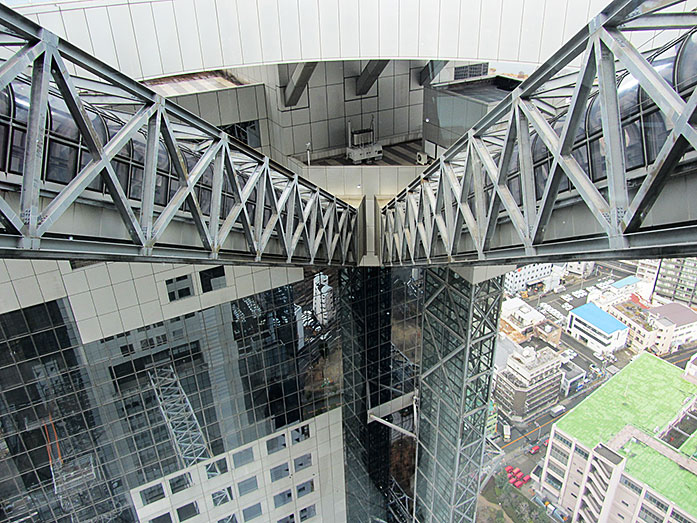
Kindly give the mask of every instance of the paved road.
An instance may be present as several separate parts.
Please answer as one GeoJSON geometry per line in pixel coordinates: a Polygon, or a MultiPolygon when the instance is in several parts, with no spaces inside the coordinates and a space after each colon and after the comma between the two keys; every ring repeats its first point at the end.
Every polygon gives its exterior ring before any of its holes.
{"type": "Polygon", "coordinates": [[[697,351],[697,347],[692,347],[694,348],[680,350],[672,353],[663,357],[667,361],[671,362],[679,367],[684,369],[688,361],[697,351]]]}

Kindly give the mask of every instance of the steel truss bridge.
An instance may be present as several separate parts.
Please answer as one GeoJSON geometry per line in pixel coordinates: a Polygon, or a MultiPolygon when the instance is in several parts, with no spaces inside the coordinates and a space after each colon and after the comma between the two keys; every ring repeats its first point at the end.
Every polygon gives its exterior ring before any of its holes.
{"type": "Polygon", "coordinates": [[[2,142],[12,147],[1,161],[5,174],[0,181],[0,255],[7,257],[33,257],[231,263],[355,265],[361,257],[362,213],[148,89],[4,6],[0,5],[0,76],[2,142]]]}
{"type": "Polygon", "coordinates": [[[484,117],[427,170],[381,210],[381,258],[385,265],[456,263],[483,264],[561,260],[695,255],[697,237],[695,199],[697,191],[694,163],[697,134],[695,130],[697,42],[697,14],[685,11],[685,1],[614,1],[484,117]],[[649,41],[656,35],[665,45],[647,50],[633,45],[632,41],[649,41]]]}
{"type": "MultiPolygon", "coordinates": [[[[487,115],[418,178],[381,210],[377,234],[382,265],[483,264],[577,258],[622,258],[697,254],[694,163],[697,138],[693,120],[696,107],[697,14],[686,10],[686,0],[615,0],[487,115]]],[[[357,265],[365,252],[365,213],[319,188],[6,7],[0,5],[0,94],[0,132],[4,149],[0,163],[0,252],[2,256],[214,263],[312,264],[357,265]]]]}

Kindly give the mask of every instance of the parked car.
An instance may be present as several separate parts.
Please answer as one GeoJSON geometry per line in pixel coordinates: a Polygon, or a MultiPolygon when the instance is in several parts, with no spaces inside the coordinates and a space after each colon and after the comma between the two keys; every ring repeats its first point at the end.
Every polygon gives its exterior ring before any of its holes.
{"type": "Polygon", "coordinates": [[[531,476],[529,475],[525,475],[522,479],[523,483],[525,484],[529,482],[531,480],[531,476]]]}
{"type": "Polygon", "coordinates": [[[539,452],[540,451],[540,447],[539,445],[535,445],[530,449],[529,453],[533,455],[539,452]]]}
{"type": "Polygon", "coordinates": [[[519,480],[514,483],[514,487],[520,489],[524,484],[524,482],[520,480],[519,480]]]}
{"type": "Polygon", "coordinates": [[[520,469],[516,467],[512,470],[512,474],[517,475],[520,471],[520,469]]]}
{"type": "Polygon", "coordinates": [[[506,471],[504,472],[510,473],[513,469],[514,467],[509,465],[507,466],[506,466],[504,470],[506,471]]]}
{"type": "Polygon", "coordinates": [[[518,481],[515,477],[511,477],[508,482],[510,483],[508,484],[513,484],[517,482],[518,481]]]}

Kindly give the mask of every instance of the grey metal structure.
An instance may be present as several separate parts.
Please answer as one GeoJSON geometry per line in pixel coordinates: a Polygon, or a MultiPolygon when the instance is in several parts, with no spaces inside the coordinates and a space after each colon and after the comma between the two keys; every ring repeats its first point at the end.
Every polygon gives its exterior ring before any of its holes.
{"type": "Polygon", "coordinates": [[[183,467],[187,467],[210,458],[211,453],[200,425],[194,411],[173,367],[170,364],[148,370],[149,381],[156,397],[159,408],[165,421],[179,458],[183,467]]]}
{"type": "Polygon", "coordinates": [[[0,66],[0,92],[11,101],[6,104],[12,132],[25,133],[26,141],[14,140],[21,154],[12,174],[12,164],[0,188],[0,255],[7,257],[31,257],[232,263],[247,262],[283,264],[355,264],[360,260],[359,213],[346,203],[306,181],[190,113],[7,8],[0,5],[0,53],[7,58],[0,66]],[[74,174],[56,175],[56,184],[46,174],[58,164],[76,162],[78,149],[81,153],[81,165],[74,174]],[[118,158],[125,156],[138,163],[137,180],[118,171],[118,158]],[[69,152],[63,157],[53,157],[59,147],[51,145],[67,135],[73,142],[59,144],[69,152]],[[27,88],[30,92],[22,104],[16,104],[27,88]],[[30,80],[23,79],[26,69],[30,68],[30,80]]]}
{"type": "Polygon", "coordinates": [[[697,215],[690,201],[697,188],[692,148],[697,147],[697,133],[692,121],[697,107],[694,70],[697,59],[694,31],[697,15],[686,11],[684,1],[615,0],[472,128],[436,162],[381,210],[381,258],[384,265],[447,263],[455,262],[481,264],[559,259],[688,255],[697,253],[697,215]],[[642,52],[629,41],[628,32],[660,30],[666,45],[652,52],[642,52]],[[577,72],[568,72],[578,64],[577,72]]]}
{"type": "Polygon", "coordinates": [[[494,353],[498,329],[498,319],[503,293],[503,275],[474,284],[452,268],[428,268],[425,272],[425,300],[423,319],[422,371],[419,392],[418,440],[415,491],[416,502],[415,519],[422,522],[458,522],[475,521],[477,498],[480,486],[480,474],[486,446],[486,424],[493,371],[494,353]]]}

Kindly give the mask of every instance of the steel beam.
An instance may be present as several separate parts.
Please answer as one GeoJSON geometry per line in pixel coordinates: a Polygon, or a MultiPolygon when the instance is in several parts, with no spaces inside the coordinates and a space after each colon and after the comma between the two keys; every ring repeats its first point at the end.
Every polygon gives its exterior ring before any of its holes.
{"type": "Polygon", "coordinates": [[[356,83],[356,95],[361,96],[367,94],[374,84],[377,79],[389,62],[389,60],[370,60],[363,69],[356,83]]]}
{"type": "Polygon", "coordinates": [[[447,60],[432,60],[419,72],[419,85],[423,85],[430,84],[435,78],[442,70],[446,66],[448,62],[447,60]]]}
{"type": "Polygon", "coordinates": [[[318,62],[308,62],[304,63],[300,63],[295,66],[291,74],[289,82],[284,91],[285,106],[290,107],[295,106],[298,102],[309,82],[310,78],[316,67],[318,62]]]}

